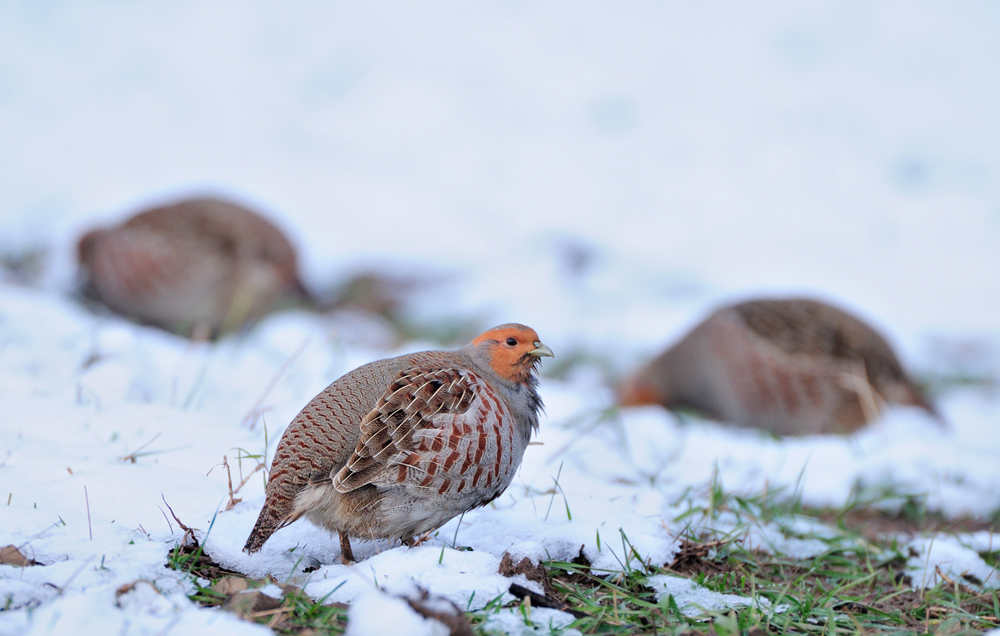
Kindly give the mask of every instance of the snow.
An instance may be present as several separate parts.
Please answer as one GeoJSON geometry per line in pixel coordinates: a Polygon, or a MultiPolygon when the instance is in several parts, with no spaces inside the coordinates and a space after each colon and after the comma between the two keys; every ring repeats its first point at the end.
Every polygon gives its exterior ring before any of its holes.
{"type": "Polygon", "coordinates": [[[1000,589],[1000,573],[997,569],[986,564],[975,551],[963,545],[958,537],[938,536],[915,540],[909,546],[911,556],[908,562],[908,568],[915,587],[932,587],[942,582],[959,583],[968,587],[1000,589]]]}
{"type": "MultiPolygon", "coordinates": [[[[611,410],[612,380],[672,341],[719,304],[760,294],[805,294],[835,301],[885,331],[914,371],[1000,377],[1000,127],[1000,85],[990,79],[1000,56],[1000,11],[985,1],[949,7],[932,3],[773,3],[751,6],[538,3],[248,6],[233,0],[154,2],[132,7],[96,0],[85,4],[4,2],[0,15],[0,254],[43,244],[53,257],[33,290],[0,281],[0,546],[14,544],[42,566],[0,566],[0,634],[59,633],[71,625],[97,633],[266,633],[263,628],[191,603],[188,577],[164,565],[182,533],[169,509],[197,532],[213,560],[253,577],[292,583],[314,596],[351,603],[351,629],[363,634],[384,613],[421,634],[438,629],[399,600],[416,585],[465,609],[504,599],[511,580],[496,573],[501,557],[571,560],[582,553],[598,571],[670,562],[688,523],[745,531],[744,545],[801,557],[823,553],[825,527],[805,520],[744,526],[734,517],[676,517],[706,504],[712,482],[737,495],[781,491],[813,506],[833,506],[891,490],[890,507],[913,495],[944,515],[990,517],[1000,508],[1000,403],[995,392],[956,388],[939,399],[945,429],[920,412],[899,408],[855,436],[782,440],[654,409],[611,410]],[[460,318],[485,326],[515,320],[533,326],[558,357],[599,358],[540,384],[548,413],[513,485],[492,505],[449,522],[424,545],[410,549],[384,542],[356,542],[357,565],[341,565],[336,538],[304,521],[281,530],[253,557],[240,551],[263,501],[263,476],[251,455],[271,456],[285,426],[311,397],[346,371],[374,359],[436,345],[396,341],[377,320],[286,312],[214,344],[195,344],[82,307],[71,296],[73,240],[83,228],[116,221],[147,203],[204,191],[232,196],[268,212],[299,244],[307,283],[320,291],[368,267],[443,278],[409,308],[423,324],[460,318]],[[230,508],[225,456],[235,485],[250,475],[230,508]]],[[[977,554],[998,549],[992,533],[908,538],[913,585],[970,574],[994,589],[998,578],[977,554]]],[[[493,613],[486,625],[506,633],[546,633],[572,622],[560,611],[532,608],[530,629],[518,611],[493,613]]],[[[673,579],[684,612],[717,603],[673,579]]]]}
{"type": "MultiPolygon", "coordinates": [[[[702,613],[727,609],[744,606],[753,606],[763,611],[771,611],[771,602],[765,598],[748,598],[735,595],[717,593],[698,585],[689,579],[668,575],[656,575],[649,578],[648,583],[655,591],[657,601],[669,596],[673,596],[675,601],[685,615],[690,616],[696,616],[702,613]]],[[[785,611],[788,605],[780,605],[775,611],[785,611]]]]}
{"type": "Polygon", "coordinates": [[[424,618],[409,606],[405,600],[381,592],[376,588],[371,588],[355,600],[348,612],[348,621],[347,636],[392,636],[396,634],[411,634],[415,636],[448,636],[449,630],[441,623],[433,619],[424,618]]]}
{"type": "Polygon", "coordinates": [[[543,608],[531,608],[527,617],[520,610],[507,608],[488,616],[482,627],[488,633],[497,633],[508,634],[512,636],[546,636],[550,635],[569,636],[580,636],[581,632],[568,626],[576,619],[571,615],[558,610],[543,608]]]}

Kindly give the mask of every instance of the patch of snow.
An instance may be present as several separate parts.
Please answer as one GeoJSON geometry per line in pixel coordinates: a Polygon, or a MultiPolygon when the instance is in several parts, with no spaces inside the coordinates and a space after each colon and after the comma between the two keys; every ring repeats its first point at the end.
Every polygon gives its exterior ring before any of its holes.
{"type": "Polygon", "coordinates": [[[0,616],[0,634],[15,634],[24,632],[42,634],[80,633],[103,634],[120,633],[153,634],[171,632],[209,636],[220,633],[252,636],[272,633],[266,627],[240,620],[232,613],[200,609],[183,594],[165,595],[147,581],[138,581],[132,590],[116,597],[115,588],[99,586],[90,589],[72,590],[60,595],[34,609],[31,613],[5,611],[0,616]]]}
{"type": "Polygon", "coordinates": [[[261,593],[272,598],[280,600],[284,597],[284,592],[281,587],[273,583],[270,583],[257,589],[261,593]]]}
{"type": "Polygon", "coordinates": [[[952,536],[963,545],[977,552],[996,552],[1000,551],[1000,534],[993,531],[976,531],[978,532],[960,533],[956,533],[952,536]]]}
{"type": "Polygon", "coordinates": [[[488,633],[500,633],[512,636],[580,636],[581,631],[568,627],[576,620],[571,614],[550,608],[536,608],[532,607],[527,618],[519,608],[504,608],[488,616],[481,627],[488,633]]]}
{"type": "Polygon", "coordinates": [[[334,602],[351,602],[371,588],[376,586],[391,593],[406,594],[416,585],[450,601],[464,610],[480,609],[499,596],[506,602],[514,598],[507,593],[512,580],[498,574],[499,559],[489,553],[461,551],[432,546],[420,546],[413,548],[399,547],[384,551],[352,565],[327,565],[310,574],[304,591],[316,598],[325,597],[334,602]]]}
{"type": "Polygon", "coordinates": [[[748,549],[758,549],[771,554],[781,555],[796,559],[805,559],[818,556],[830,550],[830,545],[817,538],[802,538],[786,535],[787,528],[783,528],[771,523],[762,524],[756,523],[749,526],[746,530],[743,546],[748,549]]]}
{"type": "Polygon", "coordinates": [[[916,589],[933,587],[940,583],[949,581],[975,589],[987,588],[994,589],[1000,588],[1000,570],[984,562],[977,552],[965,546],[959,538],[950,536],[938,535],[939,536],[916,539],[905,548],[913,551],[907,562],[907,570],[916,589]]]}
{"type": "MultiPolygon", "coordinates": [[[[938,370],[926,353],[928,338],[974,342],[975,371],[1000,378],[998,278],[1000,129],[990,125],[1000,107],[991,65],[999,52],[996,12],[974,4],[958,12],[932,4],[880,7],[831,3],[730,6],[723,21],[712,8],[670,5],[509,4],[353,7],[306,1],[291,9],[216,0],[205,3],[0,4],[0,250],[45,243],[53,259],[36,291],[0,282],[0,545],[13,544],[43,565],[0,570],[0,634],[45,633],[76,624],[97,632],[262,633],[263,628],[190,603],[191,580],[164,564],[183,534],[172,514],[195,530],[213,560],[246,574],[304,585],[310,595],[354,600],[352,624],[366,621],[359,599],[418,584],[465,607],[480,607],[509,588],[496,569],[502,555],[571,561],[582,554],[599,572],[672,561],[694,508],[709,508],[708,483],[748,497],[780,489],[807,505],[840,507],[863,490],[912,494],[948,516],[991,516],[1000,506],[1000,401],[986,391],[952,391],[940,399],[946,430],[918,411],[892,408],[882,421],[852,436],[781,439],[651,408],[614,411],[611,381],[677,338],[718,304],[758,294],[806,294],[835,300],[875,323],[918,371],[938,370]],[[240,552],[263,502],[264,475],[249,454],[270,460],[283,430],[306,402],[333,380],[362,363],[430,345],[397,341],[379,321],[287,311],[213,344],[197,344],[84,307],[70,296],[75,239],[84,228],[117,220],[146,204],[197,192],[224,193],[261,207],[300,245],[307,284],[320,289],[365,266],[438,273],[449,283],[415,302],[412,315],[429,323],[454,314],[492,324],[515,320],[531,324],[559,356],[596,354],[601,359],[540,383],[548,413],[513,485],[491,505],[451,521],[419,549],[359,541],[356,566],[340,566],[337,538],[303,520],[280,530],[253,556],[240,552]],[[240,501],[230,508],[224,456],[230,466],[240,501]]],[[[790,526],[750,525],[746,544],[802,558],[825,550],[823,528],[793,520],[790,526]]],[[[991,580],[971,551],[996,549],[983,533],[914,548],[947,571],[991,580]]],[[[696,520],[730,531],[742,522],[724,515],[696,520]]]]}
{"type": "MultiPolygon", "coordinates": [[[[765,612],[772,612],[772,604],[768,599],[761,597],[755,599],[736,595],[718,593],[698,585],[689,579],[670,575],[656,575],[648,578],[647,585],[655,591],[657,601],[672,595],[682,613],[688,616],[697,616],[707,612],[712,612],[739,607],[753,606],[765,612]]],[[[787,610],[788,605],[780,605],[773,611],[782,612],[787,610]]]]}
{"type": "Polygon", "coordinates": [[[421,616],[403,599],[372,588],[359,595],[354,601],[348,611],[348,625],[344,636],[448,636],[450,630],[439,621],[421,616]]]}

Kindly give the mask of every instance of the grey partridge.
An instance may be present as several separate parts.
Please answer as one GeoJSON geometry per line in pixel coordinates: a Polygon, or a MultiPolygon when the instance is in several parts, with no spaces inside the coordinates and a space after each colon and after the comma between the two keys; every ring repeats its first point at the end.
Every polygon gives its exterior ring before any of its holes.
{"type": "Polygon", "coordinates": [[[97,299],[119,313],[176,332],[190,332],[199,328],[214,333],[235,328],[266,313],[282,298],[309,299],[298,275],[295,249],[280,230],[261,216],[241,206],[219,199],[201,198],[147,210],[130,218],[119,226],[90,231],[79,240],[78,258],[86,295],[97,299]]]}
{"type": "Polygon", "coordinates": [[[828,304],[808,299],[764,299],[739,303],[716,311],[674,345],[633,374],[621,387],[619,402],[622,406],[659,404],[671,409],[693,409],[720,421],[767,430],[779,435],[803,435],[821,433],[849,433],[874,420],[886,403],[919,406],[937,417],[936,411],[905,372],[893,350],[881,335],[857,318],[828,304]]]}
{"type": "Polygon", "coordinates": [[[409,354],[366,364],[344,375],[315,397],[290,423],[276,449],[266,489],[266,500],[243,551],[256,553],[276,530],[302,517],[339,534],[343,560],[354,561],[349,537],[400,539],[409,546],[414,537],[437,528],[463,512],[489,503],[507,488],[519,466],[542,407],[535,373],[540,357],[553,355],[532,329],[516,323],[491,328],[457,351],[431,351],[409,354]]]}

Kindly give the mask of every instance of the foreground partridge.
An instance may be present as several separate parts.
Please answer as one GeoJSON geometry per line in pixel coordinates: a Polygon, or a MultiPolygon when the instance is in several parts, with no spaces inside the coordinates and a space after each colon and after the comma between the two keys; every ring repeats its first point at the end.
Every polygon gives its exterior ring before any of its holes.
{"type": "Polygon", "coordinates": [[[489,503],[506,489],[519,466],[542,407],[535,372],[540,357],[554,355],[531,328],[508,323],[484,332],[461,350],[420,352],[369,363],[344,375],[315,397],[290,424],[278,444],[266,489],[266,501],[243,551],[256,553],[276,530],[302,517],[339,533],[343,560],[354,561],[349,537],[399,539],[410,546],[414,536],[429,532],[463,512],[489,503]]]}
{"type": "Polygon", "coordinates": [[[717,420],[767,430],[780,435],[797,435],[850,432],[874,420],[886,403],[916,405],[935,415],[935,410],[907,375],[886,340],[864,322],[826,303],[802,299],[750,301],[719,309],[677,343],[634,374],[623,386],[619,400],[622,406],[660,404],[669,408],[691,408],[717,420]]]}
{"type": "Polygon", "coordinates": [[[190,200],[141,212],[117,227],[93,230],[79,240],[78,257],[86,295],[98,299],[112,309],[128,316],[172,331],[188,333],[199,328],[214,333],[235,328],[267,312],[283,297],[304,299],[308,297],[299,279],[294,248],[280,230],[259,215],[243,207],[221,200],[206,198],[190,200]]]}

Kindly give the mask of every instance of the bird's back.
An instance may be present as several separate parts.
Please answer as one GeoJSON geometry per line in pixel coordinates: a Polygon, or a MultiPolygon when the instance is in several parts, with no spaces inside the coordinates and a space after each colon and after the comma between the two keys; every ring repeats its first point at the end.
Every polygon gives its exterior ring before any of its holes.
{"type": "Polygon", "coordinates": [[[148,231],[160,233],[178,242],[192,241],[202,249],[206,249],[240,260],[256,260],[273,264],[289,276],[294,276],[296,271],[296,251],[285,235],[272,223],[258,214],[242,206],[223,200],[211,198],[196,198],[148,210],[132,217],[122,225],[123,229],[134,231],[148,231]]]}
{"type": "Polygon", "coordinates": [[[279,229],[257,214],[238,205],[215,199],[194,199],[141,212],[117,227],[89,232],[79,242],[79,260],[87,279],[88,292],[118,312],[173,330],[186,330],[203,323],[214,331],[237,326],[266,312],[283,293],[307,296],[298,277],[295,250],[279,229]]]}
{"type": "Polygon", "coordinates": [[[806,356],[835,361],[861,360],[867,372],[872,378],[903,380],[906,376],[901,364],[887,341],[871,327],[853,316],[831,305],[807,299],[757,300],[737,304],[731,308],[741,319],[749,330],[789,356],[806,356]]]}
{"type": "Polygon", "coordinates": [[[934,411],[913,386],[887,341],[864,322],[831,305],[807,299],[767,300],[749,301],[719,309],[632,379],[633,404],[657,401],[670,408],[691,407],[721,421],[759,428],[783,435],[795,435],[851,431],[865,424],[877,415],[881,401],[911,404],[934,411]]]}
{"type": "Polygon", "coordinates": [[[747,301],[720,311],[712,318],[715,350],[725,364],[716,377],[716,389],[725,405],[728,420],[785,435],[850,432],[875,419],[884,400],[896,401],[902,387],[910,386],[899,360],[885,339],[862,321],[831,305],[807,299],[765,300],[747,301]]]}

